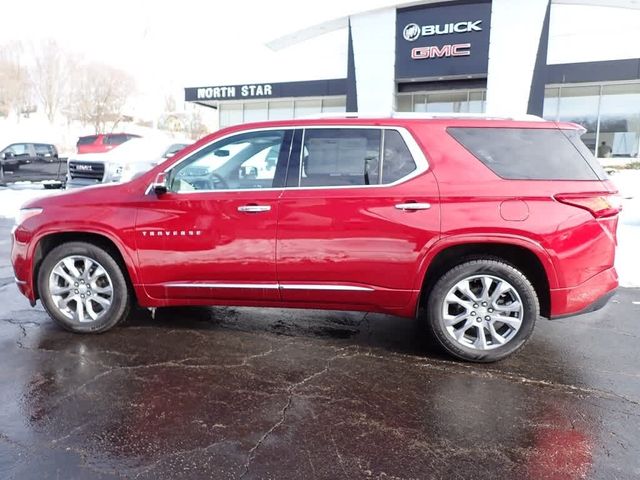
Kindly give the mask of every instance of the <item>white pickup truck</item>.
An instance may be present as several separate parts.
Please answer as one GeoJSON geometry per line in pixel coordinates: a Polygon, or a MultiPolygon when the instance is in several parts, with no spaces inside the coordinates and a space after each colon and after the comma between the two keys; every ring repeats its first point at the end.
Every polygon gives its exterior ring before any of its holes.
{"type": "Polygon", "coordinates": [[[67,188],[74,188],[104,183],[126,182],[145,172],[166,159],[171,157],[188,145],[188,142],[182,142],[172,139],[146,137],[132,139],[107,152],[99,153],[76,154],[70,157],[67,163],[67,173],[66,184],[67,188]]]}

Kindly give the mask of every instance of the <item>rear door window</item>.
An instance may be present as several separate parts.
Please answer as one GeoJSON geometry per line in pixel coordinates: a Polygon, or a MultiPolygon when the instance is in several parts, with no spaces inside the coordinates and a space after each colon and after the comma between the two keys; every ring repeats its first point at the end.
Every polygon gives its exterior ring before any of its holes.
{"type": "Polygon", "coordinates": [[[131,138],[129,135],[123,134],[109,134],[105,136],[103,144],[114,145],[119,145],[123,143],[124,143],[131,138]]]}
{"type": "Polygon", "coordinates": [[[449,127],[446,131],[479,160],[501,178],[519,180],[606,180],[606,173],[580,139],[580,132],[576,130],[509,128],[460,127],[449,127]]]}
{"type": "Polygon", "coordinates": [[[86,145],[94,143],[97,139],[98,137],[94,135],[92,136],[88,136],[80,137],[78,140],[77,145],[86,145]]]}
{"type": "Polygon", "coordinates": [[[53,154],[53,150],[51,145],[43,144],[34,144],[35,153],[40,156],[52,156],[53,154]]]}
{"type": "Polygon", "coordinates": [[[392,183],[406,176],[418,168],[409,150],[400,133],[394,130],[386,130],[384,137],[384,150],[382,172],[382,184],[392,183]]]}
{"type": "Polygon", "coordinates": [[[379,184],[379,174],[381,139],[381,129],[330,128],[328,129],[309,129],[305,130],[302,152],[302,170],[299,174],[299,185],[303,187],[316,186],[353,186],[379,184]]]}

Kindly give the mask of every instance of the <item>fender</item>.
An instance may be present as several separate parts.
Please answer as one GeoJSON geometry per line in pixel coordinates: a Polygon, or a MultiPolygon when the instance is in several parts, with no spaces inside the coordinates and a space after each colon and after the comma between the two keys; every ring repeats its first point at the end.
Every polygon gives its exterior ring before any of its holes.
{"type": "Polygon", "coordinates": [[[414,290],[420,291],[427,271],[433,260],[440,252],[450,247],[474,243],[495,243],[518,246],[525,248],[535,254],[540,261],[545,271],[551,289],[558,288],[559,284],[557,273],[552,259],[545,249],[538,243],[528,238],[514,235],[494,233],[496,234],[469,235],[467,234],[456,235],[443,237],[436,241],[426,253],[421,262],[414,285],[414,290]]]}
{"type": "Polygon", "coordinates": [[[114,244],[123,258],[130,280],[134,286],[139,283],[138,278],[137,266],[133,259],[130,249],[122,243],[121,238],[113,233],[110,229],[100,224],[88,224],[85,222],[79,223],[69,222],[65,222],[65,229],[62,231],[58,228],[49,225],[37,231],[29,242],[29,248],[27,257],[30,263],[29,270],[31,273],[32,282],[36,280],[33,278],[34,270],[33,259],[37,248],[44,237],[51,235],[63,233],[94,234],[105,237],[114,244]]]}

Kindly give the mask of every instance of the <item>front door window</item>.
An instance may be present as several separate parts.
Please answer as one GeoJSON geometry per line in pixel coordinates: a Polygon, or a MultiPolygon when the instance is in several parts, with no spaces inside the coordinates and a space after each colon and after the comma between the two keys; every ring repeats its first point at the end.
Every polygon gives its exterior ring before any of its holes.
{"type": "Polygon", "coordinates": [[[175,192],[209,191],[218,190],[239,190],[273,188],[277,186],[274,182],[276,178],[276,169],[285,133],[284,131],[261,131],[234,136],[220,141],[204,148],[195,154],[172,170],[169,179],[170,191],[175,192]]]}

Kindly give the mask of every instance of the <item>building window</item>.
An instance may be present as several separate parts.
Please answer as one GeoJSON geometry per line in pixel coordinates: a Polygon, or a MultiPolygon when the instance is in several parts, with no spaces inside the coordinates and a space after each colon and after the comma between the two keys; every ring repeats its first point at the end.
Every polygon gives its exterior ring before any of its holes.
{"type": "Polygon", "coordinates": [[[607,85],[603,86],[600,110],[600,123],[598,149],[598,156],[603,157],[628,158],[638,158],[640,139],[640,84],[622,84],[618,85],[607,85]]]}
{"type": "Polygon", "coordinates": [[[247,101],[221,102],[219,106],[219,128],[245,123],[272,120],[284,120],[316,115],[323,113],[341,113],[346,111],[346,97],[327,97],[326,98],[304,99],[290,99],[262,101],[247,101]]]}
{"type": "Polygon", "coordinates": [[[322,113],[342,113],[346,112],[346,97],[337,97],[335,98],[326,98],[322,100],[322,113]]]}
{"type": "Polygon", "coordinates": [[[588,131],[582,136],[582,140],[592,153],[596,154],[597,129],[600,86],[578,86],[576,87],[562,87],[559,100],[558,117],[558,121],[576,123],[581,125],[588,131]]]}
{"type": "Polygon", "coordinates": [[[243,108],[242,104],[238,103],[232,104],[226,104],[220,105],[219,110],[219,119],[220,127],[222,128],[243,123],[243,108]]]}
{"type": "Polygon", "coordinates": [[[471,113],[484,113],[486,109],[486,91],[469,91],[468,112],[471,113]]]}
{"type": "Polygon", "coordinates": [[[318,99],[312,99],[310,100],[295,100],[294,109],[294,117],[296,118],[307,117],[313,115],[320,114],[322,111],[322,100],[318,99]]]}
{"type": "Polygon", "coordinates": [[[570,122],[581,124],[587,131],[581,138],[595,156],[603,160],[613,159],[638,158],[640,147],[640,82],[632,83],[592,85],[574,85],[550,87],[545,89],[544,118],[549,120],[570,122]]]}
{"type": "Polygon", "coordinates": [[[267,102],[248,102],[244,104],[244,123],[264,121],[268,120],[268,106],[267,102]]]}
{"type": "Polygon", "coordinates": [[[421,112],[444,113],[484,113],[485,109],[486,95],[486,90],[459,90],[444,92],[432,92],[406,93],[398,94],[396,98],[396,109],[400,112],[421,112]]]}
{"type": "Polygon", "coordinates": [[[283,100],[281,101],[269,101],[268,106],[268,116],[269,120],[286,120],[294,118],[294,102],[291,100],[283,100]]]}

